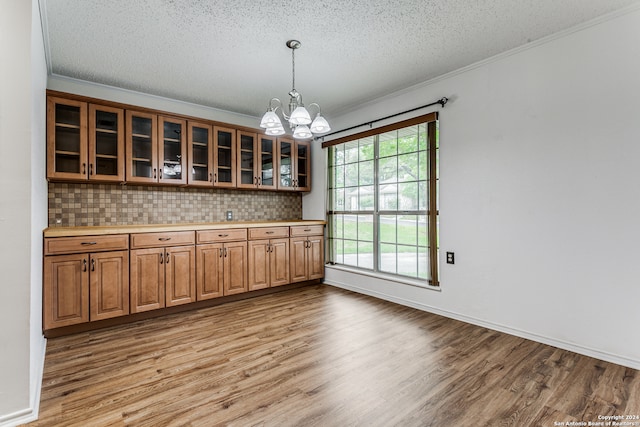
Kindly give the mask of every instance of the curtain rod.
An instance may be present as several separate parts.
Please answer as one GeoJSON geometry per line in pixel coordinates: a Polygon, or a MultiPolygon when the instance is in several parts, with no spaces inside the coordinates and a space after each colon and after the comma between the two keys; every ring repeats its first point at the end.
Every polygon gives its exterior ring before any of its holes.
{"type": "Polygon", "coordinates": [[[378,122],[401,115],[415,111],[421,109],[439,104],[443,108],[448,101],[448,97],[443,97],[437,101],[424,105],[408,110],[377,119],[347,128],[337,131],[332,132],[315,138],[316,140],[321,138],[324,140],[325,137],[344,132],[358,128],[364,126],[370,126],[378,122]]]}

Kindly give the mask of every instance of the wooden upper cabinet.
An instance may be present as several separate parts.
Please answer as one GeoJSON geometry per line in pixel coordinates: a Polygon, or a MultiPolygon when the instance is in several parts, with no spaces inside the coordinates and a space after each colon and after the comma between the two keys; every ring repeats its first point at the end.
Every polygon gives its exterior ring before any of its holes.
{"type": "Polygon", "coordinates": [[[124,109],[54,97],[47,97],[47,179],[59,180],[121,182],[125,180],[124,109]]]}
{"type": "Polygon", "coordinates": [[[276,155],[276,139],[273,137],[258,134],[257,147],[258,158],[257,165],[258,167],[256,173],[258,177],[259,188],[277,190],[276,169],[277,160],[276,155]]]}
{"type": "Polygon", "coordinates": [[[165,184],[183,185],[187,183],[187,155],[186,132],[186,122],[185,120],[161,116],[158,119],[158,125],[159,143],[158,147],[159,161],[159,173],[158,182],[165,184]]]}
{"type": "Polygon", "coordinates": [[[187,181],[188,185],[194,186],[211,187],[213,184],[213,177],[214,169],[213,162],[214,158],[213,153],[213,130],[211,125],[189,121],[187,127],[188,160],[187,181]]]}
{"type": "Polygon", "coordinates": [[[236,129],[214,126],[214,148],[213,152],[214,176],[214,186],[219,187],[236,187],[236,175],[235,171],[236,165],[236,129]]]}
{"type": "Polygon", "coordinates": [[[89,163],[88,171],[89,180],[117,182],[125,181],[125,163],[124,110],[95,104],[89,104],[89,135],[88,139],[89,163]]]}
{"type": "Polygon", "coordinates": [[[283,138],[279,138],[277,146],[278,168],[277,185],[279,190],[302,191],[311,191],[310,172],[310,151],[311,143],[308,141],[295,141],[291,139],[283,138]]]}
{"type": "Polygon", "coordinates": [[[236,179],[238,189],[239,188],[258,188],[258,178],[256,171],[258,162],[257,161],[258,154],[256,148],[257,134],[243,131],[237,131],[237,145],[238,143],[237,154],[236,179]]]}
{"type": "Polygon", "coordinates": [[[142,183],[154,183],[158,182],[157,125],[157,115],[148,113],[126,110],[126,157],[127,161],[126,170],[126,180],[129,182],[142,183]]]}
{"type": "Polygon", "coordinates": [[[251,188],[276,189],[276,181],[274,178],[274,168],[276,144],[275,138],[265,135],[261,135],[254,133],[238,131],[237,136],[238,141],[237,170],[237,188],[251,188]]]}
{"type": "Polygon", "coordinates": [[[87,115],[88,103],[54,97],[47,97],[47,179],[77,180],[88,180],[88,159],[87,155],[88,141],[87,127],[88,119],[87,115]]]}

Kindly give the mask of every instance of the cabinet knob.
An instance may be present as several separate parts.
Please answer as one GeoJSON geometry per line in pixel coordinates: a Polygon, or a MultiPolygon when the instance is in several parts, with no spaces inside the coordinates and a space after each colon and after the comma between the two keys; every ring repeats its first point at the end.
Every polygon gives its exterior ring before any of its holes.
{"type": "Polygon", "coordinates": [[[89,166],[89,175],[93,175],[93,163],[90,163],[89,166]]]}
{"type": "Polygon", "coordinates": [[[85,272],[87,271],[87,260],[85,259],[83,259],[83,267],[82,271],[85,272]]]}
{"type": "Polygon", "coordinates": [[[91,271],[95,271],[95,259],[92,258],[91,261],[91,271]]]}
{"type": "Polygon", "coordinates": [[[82,174],[85,175],[86,173],[86,163],[82,163],[82,174]]]}

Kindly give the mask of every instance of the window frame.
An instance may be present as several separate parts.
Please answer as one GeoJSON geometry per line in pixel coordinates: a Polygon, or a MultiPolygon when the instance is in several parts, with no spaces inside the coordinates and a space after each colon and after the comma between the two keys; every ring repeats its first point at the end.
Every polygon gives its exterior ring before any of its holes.
{"type": "MultiPolygon", "coordinates": [[[[362,270],[378,277],[391,276],[393,281],[404,278],[413,282],[426,280],[417,276],[410,276],[397,273],[392,273],[380,270],[380,218],[385,215],[424,215],[426,210],[421,210],[419,204],[416,210],[381,210],[379,204],[380,197],[379,166],[380,159],[378,135],[417,125],[425,125],[427,140],[427,198],[426,215],[428,271],[428,275],[426,281],[428,285],[436,288],[440,286],[439,276],[438,217],[438,196],[437,192],[439,176],[438,165],[439,146],[438,135],[438,113],[434,112],[409,119],[322,143],[322,148],[327,148],[372,137],[374,146],[374,210],[360,211],[332,210],[333,204],[333,188],[331,188],[333,177],[327,176],[327,218],[331,225],[328,237],[331,241],[332,225],[331,219],[335,215],[371,215],[373,228],[373,264],[371,269],[356,266],[349,264],[335,263],[334,253],[329,253],[328,259],[334,264],[362,270]]],[[[329,171],[333,171],[330,157],[333,150],[327,150],[328,161],[327,166],[329,171]]],[[[327,251],[333,251],[333,244],[330,240],[327,245],[327,251]]],[[[417,241],[416,248],[418,252],[421,247],[417,241]]],[[[395,157],[399,157],[400,153],[396,153],[395,157]]],[[[341,240],[351,240],[342,238],[341,240]]]]}

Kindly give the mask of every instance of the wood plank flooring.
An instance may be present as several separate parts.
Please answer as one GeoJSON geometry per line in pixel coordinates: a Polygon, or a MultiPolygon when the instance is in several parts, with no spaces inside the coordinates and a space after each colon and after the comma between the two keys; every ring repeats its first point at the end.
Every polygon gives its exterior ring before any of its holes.
{"type": "Polygon", "coordinates": [[[39,419],[29,426],[439,426],[552,426],[571,421],[597,422],[599,415],[640,415],[640,372],[559,349],[324,285],[317,285],[87,333],[48,340],[39,419]]]}

